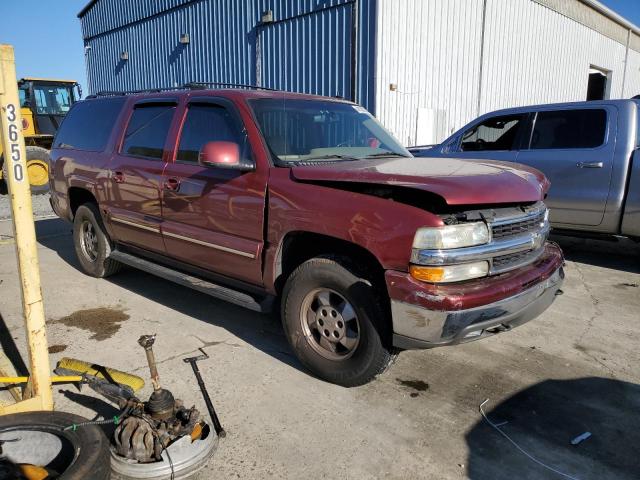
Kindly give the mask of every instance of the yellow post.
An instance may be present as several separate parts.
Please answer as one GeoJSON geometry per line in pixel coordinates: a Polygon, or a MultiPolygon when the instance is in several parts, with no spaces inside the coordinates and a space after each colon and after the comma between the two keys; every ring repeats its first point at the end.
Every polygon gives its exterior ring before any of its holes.
{"type": "Polygon", "coordinates": [[[13,47],[9,45],[0,45],[0,121],[4,154],[11,205],[24,315],[29,354],[31,397],[16,404],[0,408],[0,413],[11,413],[28,410],[53,410],[53,405],[49,358],[46,335],[43,303],[40,282],[36,240],[29,183],[27,174],[25,149],[16,79],[15,63],[13,47]]]}

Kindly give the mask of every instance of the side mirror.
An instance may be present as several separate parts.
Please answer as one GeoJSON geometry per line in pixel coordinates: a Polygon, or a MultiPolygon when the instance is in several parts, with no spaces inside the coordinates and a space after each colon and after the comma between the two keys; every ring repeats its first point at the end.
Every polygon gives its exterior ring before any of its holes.
{"type": "Polygon", "coordinates": [[[241,162],[240,153],[240,147],[237,143],[225,141],[214,141],[204,144],[199,154],[198,162],[201,166],[231,169],[243,171],[248,171],[254,169],[250,166],[246,165],[241,162]]]}

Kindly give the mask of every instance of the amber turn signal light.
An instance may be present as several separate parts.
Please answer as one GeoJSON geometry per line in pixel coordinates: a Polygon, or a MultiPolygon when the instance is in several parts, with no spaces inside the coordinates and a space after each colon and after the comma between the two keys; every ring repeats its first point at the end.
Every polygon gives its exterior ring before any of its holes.
{"type": "Polygon", "coordinates": [[[441,266],[433,266],[411,265],[409,269],[410,274],[414,279],[425,282],[436,283],[441,283],[462,281],[486,276],[489,271],[489,267],[488,262],[484,261],[478,262],[441,266]]]}

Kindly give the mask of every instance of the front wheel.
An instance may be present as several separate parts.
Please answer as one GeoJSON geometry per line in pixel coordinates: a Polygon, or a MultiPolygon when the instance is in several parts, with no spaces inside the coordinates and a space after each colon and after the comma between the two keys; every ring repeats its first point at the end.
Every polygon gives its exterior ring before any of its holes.
{"type": "Polygon", "coordinates": [[[349,265],[347,259],[319,257],[307,261],[298,267],[287,280],[283,293],[282,316],[284,329],[288,339],[299,360],[317,376],[330,382],[347,387],[362,385],[372,380],[390,365],[394,357],[391,350],[384,345],[390,332],[388,319],[379,301],[379,294],[369,280],[349,265]]]}

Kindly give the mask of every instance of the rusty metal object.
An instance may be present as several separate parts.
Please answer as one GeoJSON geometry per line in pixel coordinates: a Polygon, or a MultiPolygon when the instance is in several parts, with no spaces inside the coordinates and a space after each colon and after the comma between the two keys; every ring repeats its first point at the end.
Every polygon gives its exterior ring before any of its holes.
{"type": "MultiPolygon", "coordinates": [[[[154,388],[153,392],[148,401],[144,402],[133,396],[120,395],[117,400],[122,412],[120,416],[122,418],[114,434],[114,447],[116,455],[142,463],[148,463],[162,460],[162,452],[175,441],[184,436],[190,436],[192,440],[203,437],[203,432],[208,432],[209,427],[201,419],[200,412],[194,407],[186,408],[180,399],[175,399],[171,391],[161,388],[152,347],[155,341],[155,335],[142,335],[138,341],[145,351],[154,388]]],[[[108,391],[112,395],[118,392],[108,391]]]]}
{"type": "Polygon", "coordinates": [[[143,420],[142,417],[134,417],[132,416],[124,419],[117,429],[114,435],[114,441],[117,454],[126,458],[136,460],[142,463],[148,463],[156,460],[156,442],[155,435],[151,423],[143,420]]]}
{"type": "Polygon", "coordinates": [[[145,351],[148,364],[150,371],[150,376],[155,391],[156,390],[160,389],[159,377],[156,364],[155,356],[152,348],[155,342],[156,334],[151,335],[142,335],[138,340],[139,345],[143,347],[145,351]]]}

